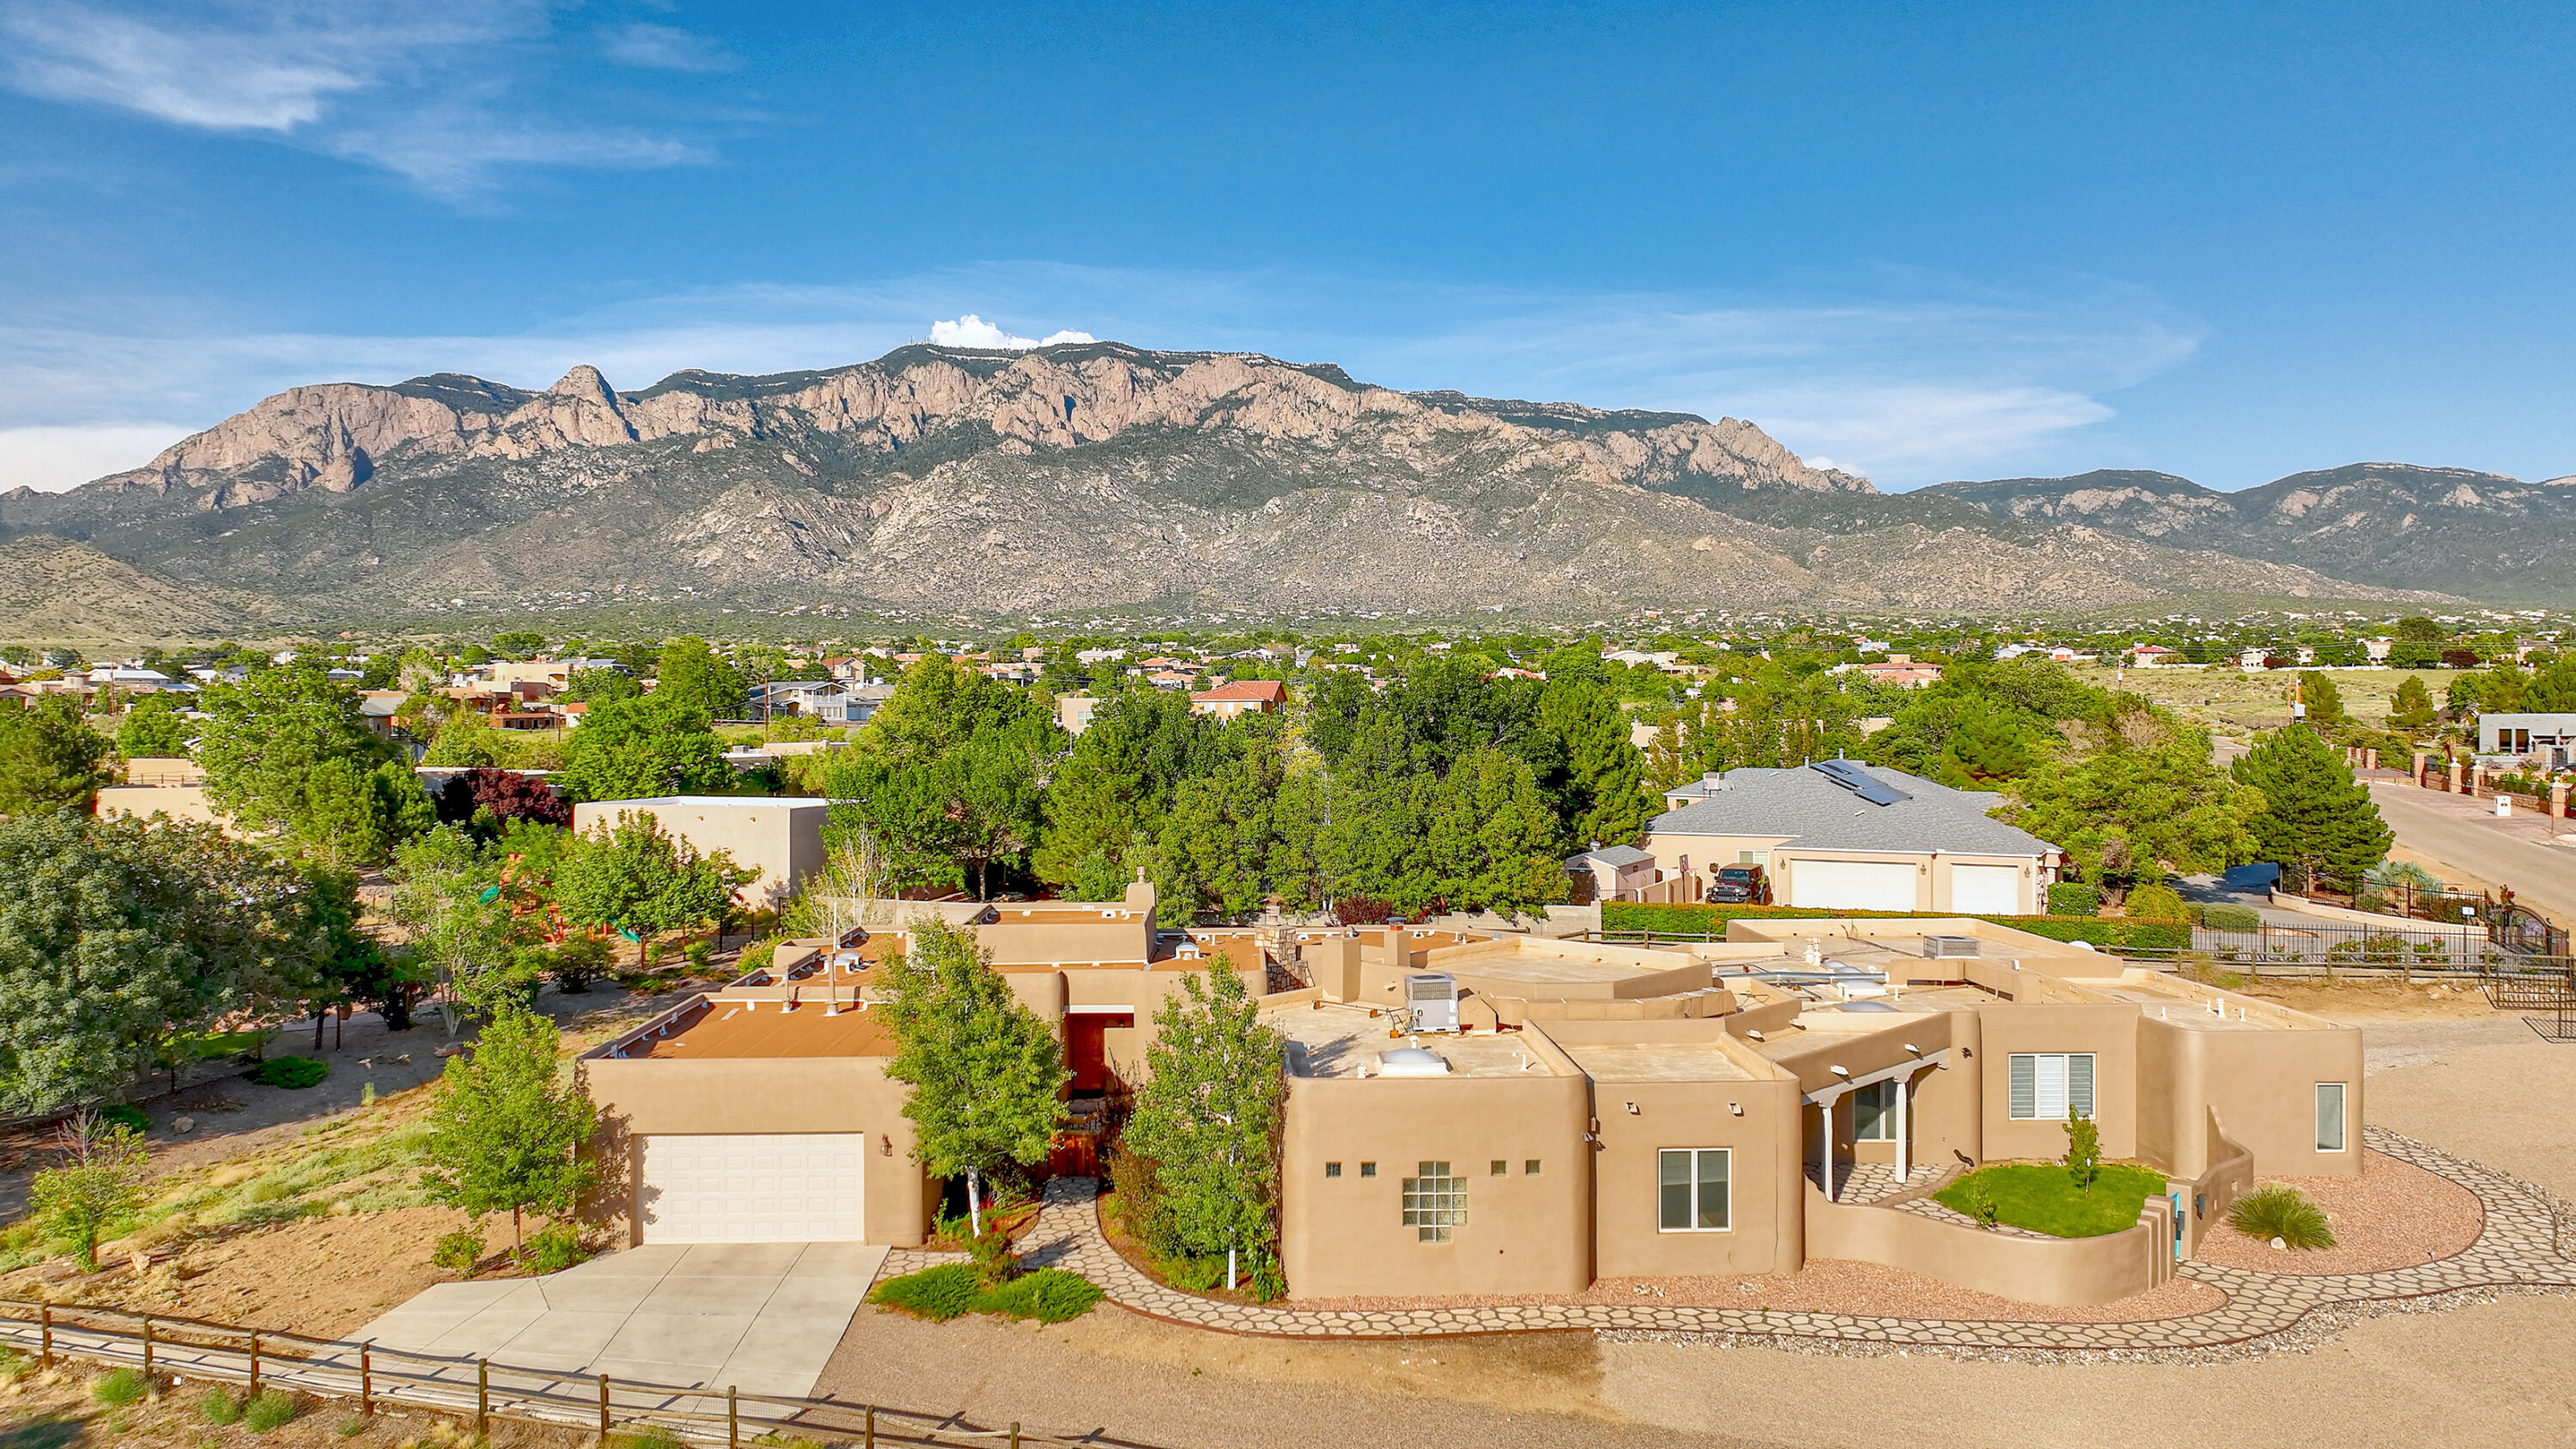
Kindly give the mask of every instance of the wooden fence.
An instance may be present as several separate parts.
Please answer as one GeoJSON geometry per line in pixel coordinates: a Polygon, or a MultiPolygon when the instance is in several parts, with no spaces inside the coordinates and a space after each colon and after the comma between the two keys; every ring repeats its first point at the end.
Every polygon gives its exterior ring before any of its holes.
{"type": "Polygon", "coordinates": [[[471,1419],[479,1433],[497,1421],[592,1431],[606,1444],[612,1435],[656,1429],[737,1449],[747,1436],[858,1446],[1102,1446],[1106,1449],[1146,1449],[1096,1431],[1077,1435],[974,1425],[958,1415],[938,1415],[874,1405],[648,1383],[407,1351],[106,1307],[56,1305],[0,1299],[0,1339],[48,1362],[73,1358],[180,1379],[244,1384],[250,1393],[280,1388],[354,1403],[368,1417],[389,1406],[422,1409],[471,1419]]]}

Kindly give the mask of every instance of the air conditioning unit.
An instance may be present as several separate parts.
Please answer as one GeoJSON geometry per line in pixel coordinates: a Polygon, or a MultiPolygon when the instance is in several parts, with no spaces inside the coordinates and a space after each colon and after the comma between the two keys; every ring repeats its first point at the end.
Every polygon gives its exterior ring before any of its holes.
{"type": "Polygon", "coordinates": [[[1412,1020],[1411,1031],[1423,1033],[1455,1033],[1458,1029],[1458,986],[1454,976],[1444,973],[1412,973],[1404,977],[1404,995],[1412,1020]]]}
{"type": "Polygon", "coordinates": [[[1981,954],[1978,938],[1971,936],[1945,935],[1928,935],[1923,938],[1926,957],[1933,959],[1962,958],[1976,958],[1981,954]]]}

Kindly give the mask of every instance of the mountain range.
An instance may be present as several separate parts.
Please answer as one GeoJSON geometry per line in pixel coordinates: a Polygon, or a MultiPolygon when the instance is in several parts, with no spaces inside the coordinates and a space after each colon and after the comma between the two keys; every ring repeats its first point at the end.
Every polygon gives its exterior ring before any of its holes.
{"type": "Polygon", "coordinates": [[[913,345],[854,367],[750,377],[687,370],[631,393],[582,366],[541,392],[448,373],[387,385],[298,386],[168,448],[144,466],[59,493],[0,494],[0,635],[187,634],[449,620],[530,608],[855,612],[889,617],[1392,613],[1579,618],[1648,607],[2036,614],[2202,596],[2568,603],[2576,593],[2576,479],[2537,484],[2459,470],[2359,464],[2227,495],[2154,472],[1949,484],[1891,496],[1855,475],[1810,466],[1748,421],[1375,388],[1338,369],[1243,353],[1176,353],[1086,342],[1009,353],[913,345]]]}

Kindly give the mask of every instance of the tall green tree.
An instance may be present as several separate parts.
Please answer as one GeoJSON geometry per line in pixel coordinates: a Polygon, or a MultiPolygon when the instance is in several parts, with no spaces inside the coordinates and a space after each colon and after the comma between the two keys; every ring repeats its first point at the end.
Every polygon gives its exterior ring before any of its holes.
{"type": "Polygon", "coordinates": [[[165,690],[137,697],[118,722],[114,738],[117,751],[128,759],[185,757],[195,728],[185,717],[185,706],[180,695],[165,690]]]}
{"type": "Polygon", "coordinates": [[[448,1035],[453,1036],[468,1013],[490,1013],[511,1002],[524,1002],[533,979],[514,968],[517,950],[530,942],[529,930],[505,898],[498,854],[460,825],[442,825],[397,848],[388,878],[395,884],[387,914],[403,934],[403,951],[413,969],[402,979],[432,985],[448,1035]]]}
{"type": "Polygon", "coordinates": [[[2261,858],[2252,823],[2263,807],[2260,793],[2235,782],[2211,765],[2207,735],[2162,718],[2141,719],[2135,744],[2123,738],[2092,756],[2049,759],[2012,784],[2009,800],[1994,812],[2002,819],[2065,849],[2080,878],[2116,892],[2172,874],[2219,870],[2261,858]]]}
{"type": "Polygon", "coordinates": [[[757,873],[735,864],[727,852],[704,853],[666,832],[649,812],[621,813],[613,823],[604,822],[579,836],[555,868],[554,899],[568,923],[614,929],[637,941],[639,970],[648,961],[652,940],[661,933],[687,930],[717,921],[734,908],[734,893],[757,873]]]}
{"type": "Polygon", "coordinates": [[[1190,711],[1186,697],[1160,690],[1134,688],[1108,697],[1094,713],[1089,727],[1054,765],[1046,794],[1042,837],[1030,860],[1033,870],[1045,881],[1065,883],[1085,857],[1098,853],[1114,859],[1140,832],[1150,837],[1158,832],[1179,781],[1205,772],[1222,757],[1214,723],[1190,711]]]}
{"type": "Polygon", "coordinates": [[[206,689],[201,706],[207,715],[194,756],[206,773],[208,797],[246,827],[292,829],[310,805],[309,776],[326,761],[349,760],[369,770],[397,756],[391,746],[377,736],[360,713],[355,693],[329,680],[319,664],[302,661],[252,674],[240,683],[206,689]]]}
{"type": "Polygon", "coordinates": [[[113,747],[108,739],[87,727],[75,702],[57,695],[23,708],[0,707],[0,814],[15,816],[63,811],[86,812],[93,807],[97,790],[116,781],[110,766],[113,747]]]}
{"type": "Polygon", "coordinates": [[[715,653],[703,638],[682,635],[667,642],[659,658],[654,696],[682,702],[709,719],[735,719],[743,716],[747,683],[731,664],[715,653]]]}
{"type": "Polygon", "coordinates": [[[1589,682],[1559,679],[1552,673],[1540,702],[1540,720],[1557,741],[1563,762],[1559,806],[1565,827],[1560,842],[1633,844],[1656,809],[1643,781],[1645,757],[1631,742],[1629,717],[1609,691],[1589,682]]]}
{"type": "Polygon", "coordinates": [[[578,801],[599,801],[646,798],[682,793],[720,793],[732,790],[736,779],[703,707],[681,695],[651,695],[592,706],[568,740],[562,785],[578,801]]]}
{"type": "Polygon", "coordinates": [[[2301,672],[2298,677],[2300,702],[2306,706],[2305,718],[2317,725],[2332,725],[2344,721],[2345,713],[2339,689],[2328,675],[2311,670],[2301,672]]]}
{"type": "Polygon", "coordinates": [[[115,1096],[140,1072],[176,1061],[186,1040],[236,1010],[290,1007],[303,1000],[328,944],[308,897],[309,882],[301,870],[209,828],[57,814],[0,821],[0,964],[0,1108],[34,1115],[115,1096]]]}
{"type": "Polygon", "coordinates": [[[2322,877],[2346,891],[2355,890],[2368,870],[2385,858],[2393,839],[2366,785],[2356,780],[2341,753],[2311,730],[2293,725],[2266,735],[2232,765],[2232,775],[2241,784],[2260,791],[2265,807],[2252,824],[2263,857],[2278,863],[2292,885],[2302,885],[2322,877]]]}
{"type": "Polygon", "coordinates": [[[1228,1289],[1235,1287],[1240,1266],[1263,1278],[1276,1271],[1278,1180],[1277,1140],[1284,1104],[1284,1038],[1259,1020],[1259,1010],[1237,974],[1219,957],[1183,979],[1181,992],[1168,996],[1156,1014],[1157,1038],[1147,1051],[1150,1076],[1138,1091],[1124,1141],[1156,1162],[1161,1209],[1181,1245],[1195,1256],[1226,1256],[1228,1289]]]}
{"type": "Polygon", "coordinates": [[[1499,750],[1484,748],[1461,759],[1439,786],[1428,821],[1427,850],[1440,897],[1453,909],[1519,915],[1565,897],[1567,887],[1556,822],[1527,764],[1499,750]]]}
{"type": "Polygon", "coordinates": [[[2392,730],[2417,731],[2428,729],[2436,722],[2437,713],[2429,692],[2420,677],[2409,675],[2398,685],[2387,720],[2392,730]]]}
{"type": "Polygon", "coordinates": [[[968,930],[933,921],[913,931],[909,951],[887,963],[887,1021],[899,1047],[885,1074],[914,1087],[902,1111],[916,1125],[914,1154],[926,1171],[938,1176],[965,1175],[972,1230],[980,1236],[981,1173],[1004,1162],[1035,1163],[1045,1159],[1062,1116],[1060,1094],[1069,1077],[1055,1032],[1020,1003],[968,930]]]}
{"type": "Polygon", "coordinates": [[[412,769],[397,761],[382,761],[371,768],[357,758],[343,757],[322,761],[305,777],[305,803],[292,822],[292,834],[307,856],[329,870],[344,870],[381,864],[395,845],[421,833],[436,822],[436,810],[412,769]]]}
{"type": "Polygon", "coordinates": [[[505,1210],[511,1213],[515,1248],[523,1243],[522,1213],[529,1210],[556,1218],[573,1212],[597,1178],[597,1168],[580,1151],[596,1130],[598,1113],[586,1094],[559,1066],[560,1033],[551,1021],[530,1011],[512,1008],[498,1012],[479,1035],[470,1057],[450,1057],[444,1071],[444,1087],[432,1109],[426,1156],[431,1165],[421,1179],[434,1200],[476,1215],[505,1210]]]}

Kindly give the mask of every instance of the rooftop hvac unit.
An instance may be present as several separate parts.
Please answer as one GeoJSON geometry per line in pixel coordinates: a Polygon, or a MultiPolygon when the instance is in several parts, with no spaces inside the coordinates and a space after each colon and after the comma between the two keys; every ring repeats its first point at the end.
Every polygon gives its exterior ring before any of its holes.
{"type": "Polygon", "coordinates": [[[1978,938],[1971,936],[1947,935],[1928,935],[1923,938],[1927,957],[1933,959],[1960,958],[1977,958],[1981,953],[1978,938]]]}
{"type": "Polygon", "coordinates": [[[1412,1018],[1411,1030],[1425,1033],[1458,1031],[1458,988],[1454,976],[1443,973],[1416,973],[1406,975],[1404,996],[1412,1018]]]}

